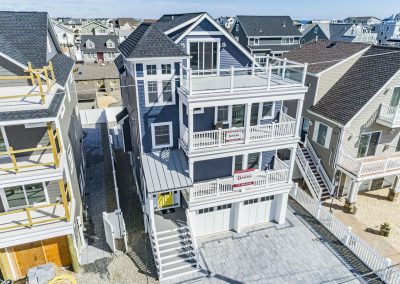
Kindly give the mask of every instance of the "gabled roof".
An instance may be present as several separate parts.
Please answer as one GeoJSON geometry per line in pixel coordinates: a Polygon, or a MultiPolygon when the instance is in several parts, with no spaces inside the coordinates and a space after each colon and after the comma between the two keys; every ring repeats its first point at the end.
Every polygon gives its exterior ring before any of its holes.
{"type": "Polygon", "coordinates": [[[106,28],[108,27],[103,24],[96,21],[91,21],[89,22],[85,23],[87,24],[82,25],[82,29],[87,26],[94,23],[95,24],[98,26],[102,26],[102,27],[106,28]]]}
{"type": "Polygon", "coordinates": [[[305,44],[298,48],[289,52],[283,56],[290,60],[301,63],[309,63],[308,72],[316,74],[321,72],[333,66],[343,60],[344,60],[369,47],[369,45],[358,43],[336,42],[331,41],[327,40],[321,40],[305,44]]]}
{"type": "Polygon", "coordinates": [[[29,61],[34,68],[41,68],[47,65],[50,60],[53,64],[57,83],[64,86],[67,80],[69,74],[74,64],[74,61],[61,53],[57,39],[53,34],[54,33],[47,12],[18,12],[0,11],[0,52],[13,59],[23,66],[26,66],[29,61]],[[53,57],[49,58],[47,50],[47,37],[49,33],[55,43],[57,51],[53,57]]]}
{"type": "Polygon", "coordinates": [[[187,56],[187,52],[173,42],[164,32],[159,29],[158,25],[147,23],[142,23],[136,30],[132,32],[126,40],[122,42],[118,48],[125,57],[130,58],[162,57],[174,57],[187,56]]]}
{"type": "Polygon", "coordinates": [[[170,14],[164,15],[155,23],[160,30],[164,32],[165,32],[180,25],[185,23],[201,15],[205,14],[205,12],[198,12],[196,13],[175,14],[170,14]]]}
{"type": "Polygon", "coordinates": [[[127,23],[131,26],[137,26],[142,22],[138,19],[132,18],[117,18],[115,21],[115,22],[118,26],[122,26],[126,24],[127,23]]]}
{"type": "Polygon", "coordinates": [[[84,52],[118,52],[118,36],[116,35],[82,35],[81,38],[81,50],[84,52]],[[107,48],[106,42],[110,40],[113,41],[115,45],[115,48],[107,48]],[[95,48],[87,48],[85,43],[89,40],[95,44],[95,48]]]}
{"type": "Polygon", "coordinates": [[[241,15],[237,17],[247,36],[301,36],[300,32],[295,26],[292,19],[288,16],[245,16],[241,15]]]}
{"type": "Polygon", "coordinates": [[[377,46],[371,46],[362,56],[333,86],[321,99],[315,106],[311,107],[311,111],[315,113],[337,122],[342,125],[346,125],[378,92],[400,69],[400,48],[393,48],[377,46]]]}

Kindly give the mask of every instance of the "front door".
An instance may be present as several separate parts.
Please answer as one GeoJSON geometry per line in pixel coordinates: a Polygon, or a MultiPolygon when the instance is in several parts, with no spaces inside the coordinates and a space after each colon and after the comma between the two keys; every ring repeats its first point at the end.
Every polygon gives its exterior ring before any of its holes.
{"type": "Polygon", "coordinates": [[[97,53],[97,58],[98,62],[104,62],[104,53],[97,53]]]}
{"type": "Polygon", "coordinates": [[[159,208],[163,208],[170,207],[174,205],[173,198],[173,192],[169,192],[165,193],[159,193],[158,196],[158,206],[159,208]]]}

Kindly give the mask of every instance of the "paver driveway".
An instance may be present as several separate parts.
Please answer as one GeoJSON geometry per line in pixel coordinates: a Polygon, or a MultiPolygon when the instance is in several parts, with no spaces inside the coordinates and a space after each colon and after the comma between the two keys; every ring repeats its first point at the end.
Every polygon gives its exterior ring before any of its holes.
{"type": "MultiPolygon", "coordinates": [[[[222,235],[199,239],[199,247],[204,263],[213,276],[200,280],[205,283],[334,283],[353,278],[354,276],[342,261],[325,245],[315,235],[298,217],[288,210],[286,225],[266,224],[244,230],[239,234],[227,233],[222,235]]],[[[356,280],[351,283],[358,283],[356,280]]]]}

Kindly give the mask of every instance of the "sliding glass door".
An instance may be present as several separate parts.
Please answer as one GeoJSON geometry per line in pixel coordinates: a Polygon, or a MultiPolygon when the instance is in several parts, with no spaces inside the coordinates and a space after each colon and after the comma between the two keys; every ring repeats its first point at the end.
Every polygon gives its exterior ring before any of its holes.
{"type": "Polygon", "coordinates": [[[42,183],[35,183],[37,184],[23,185],[4,188],[4,195],[6,203],[5,206],[9,210],[11,210],[27,206],[33,206],[37,204],[43,204],[48,202],[47,197],[47,193],[46,195],[45,189],[42,183]]]}
{"type": "Polygon", "coordinates": [[[363,134],[361,135],[358,149],[358,153],[357,157],[360,158],[368,157],[370,156],[374,156],[380,139],[380,132],[371,132],[373,133],[369,133],[363,134]]]}
{"type": "Polygon", "coordinates": [[[190,67],[193,71],[193,75],[203,75],[212,74],[216,73],[218,57],[218,42],[210,41],[204,42],[190,42],[190,57],[191,55],[190,63],[190,67]]]}
{"type": "Polygon", "coordinates": [[[395,107],[399,107],[400,105],[400,87],[395,87],[397,88],[394,88],[393,94],[390,102],[390,106],[395,107]]]}

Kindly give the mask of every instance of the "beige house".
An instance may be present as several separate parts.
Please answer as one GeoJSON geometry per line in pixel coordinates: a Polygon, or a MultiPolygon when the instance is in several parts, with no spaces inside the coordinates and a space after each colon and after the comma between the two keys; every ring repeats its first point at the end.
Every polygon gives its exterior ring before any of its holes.
{"type": "MultiPolygon", "coordinates": [[[[318,78],[316,87],[310,86],[310,93],[306,95],[306,105],[303,114],[303,142],[297,154],[297,164],[312,194],[318,197],[318,193],[326,186],[329,190],[330,195],[342,196],[346,197],[345,211],[355,213],[356,209],[355,205],[358,192],[386,187],[390,187],[389,199],[394,200],[399,195],[400,155],[399,151],[400,123],[399,105],[400,101],[400,53],[393,52],[397,49],[364,45],[359,45],[360,51],[354,52],[343,59],[338,58],[333,66],[328,67],[318,78]]],[[[355,44],[338,43],[334,46],[328,47],[334,43],[325,42],[314,45],[312,44],[303,46],[301,51],[293,51],[288,57],[299,61],[300,54],[306,62],[308,53],[313,55],[314,60],[322,54],[326,55],[327,49],[333,49],[332,53],[339,53],[340,45],[348,45],[347,50],[355,48],[355,44]]],[[[309,65],[319,65],[318,60],[309,65]]],[[[325,62],[330,60],[320,60],[325,62]]]]}

